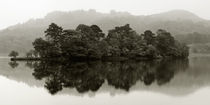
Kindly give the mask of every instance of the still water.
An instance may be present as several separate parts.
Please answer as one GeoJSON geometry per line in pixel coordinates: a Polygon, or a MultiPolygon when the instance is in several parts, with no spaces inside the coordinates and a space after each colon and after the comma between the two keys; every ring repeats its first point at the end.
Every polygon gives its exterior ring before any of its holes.
{"type": "Polygon", "coordinates": [[[0,104],[3,105],[132,105],[198,105],[210,105],[210,99],[209,101],[210,93],[210,56],[206,55],[193,55],[187,60],[174,60],[134,62],[135,61],[117,62],[72,62],[66,63],[44,62],[12,62],[7,58],[1,58],[0,61],[0,104]]]}

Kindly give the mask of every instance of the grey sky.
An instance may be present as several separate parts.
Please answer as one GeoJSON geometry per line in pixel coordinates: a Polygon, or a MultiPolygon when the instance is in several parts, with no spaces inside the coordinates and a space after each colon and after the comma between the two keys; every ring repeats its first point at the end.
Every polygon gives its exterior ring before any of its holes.
{"type": "Polygon", "coordinates": [[[1,6],[0,13],[1,13],[0,20],[0,29],[2,29],[15,24],[24,22],[30,19],[31,18],[39,18],[43,17],[48,13],[56,10],[65,11],[69,11],[81,9],[87,10],[91,9],[95,9],[99,12],[103,12],[107,13],[111,10],[122,11],[126,11],[131,13],[135,15],[147,15],[157,13],[164,12],[176,9],[181,9],[189,11],[194,13],[202,18],[210,20],[210,0],[0,0],[0,8],[1,6]]]}

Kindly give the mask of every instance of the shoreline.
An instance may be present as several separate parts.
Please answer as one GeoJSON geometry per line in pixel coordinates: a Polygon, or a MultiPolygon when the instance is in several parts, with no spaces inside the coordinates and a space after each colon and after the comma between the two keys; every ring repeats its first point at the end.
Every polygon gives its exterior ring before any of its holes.
{"type": "Polygon", "coordinates": [[[29,58],[19,57],[17,58],[10,58],[11,61],[30,61],[31,60],[32,61],[41,60],[41,58],[29,58]]]}
{"type": "MultiPolygon", "coordinates": [[[[11,61],[57,61],[55,62],[59,61],[63,62],[68,61],[79,62],[94,61],[112,61],[110,62],[114,61],[113,62],[117,61],[117,62],[134,60],[135,61],[151,61],[158,60],[169,59],[173,59],[170,57],[163,57],[165,58],[161,57],[153,58],[140,57],[134,58],[118,57],[104,57],[100,59],[83,58],[72,58],[68,59],[58,58],[31,58],[21,57],[18,57],[14,58],[10,58],[11,61]]],[[[188,57],[186,58],[175,58],[178,59],[188,59],[188,57]]]]}

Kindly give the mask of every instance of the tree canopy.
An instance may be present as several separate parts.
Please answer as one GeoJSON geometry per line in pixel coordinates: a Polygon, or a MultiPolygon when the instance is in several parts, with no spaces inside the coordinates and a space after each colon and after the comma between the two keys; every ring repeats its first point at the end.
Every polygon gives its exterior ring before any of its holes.
{"type": "Polygon", "coordinates": [[[65,30],[61,27],[53,23],[52,23],[45,32],[45,38],[39,38],[34,41],[33,44],[35,50],[40,57],[47,58],[51,58],[58,57],[70,59],[102,59],[108,57],[113,57],[136,58],[141,58],[154,59],[160,57],[186,58],[188,55],[188,47],[185,45],[176,41],[170,33],[166,31],[161,29],[156,32],[156,34],[149,30],[146,30],[143,34],[139,35],[136,31],[131,28],[129,24],[122,26],[115,27],[114,29],[109,30],[108,34],[106,35],[103,33],[99,26],[95,25],[90,26],[82,24],[78,25],[75,30],[65,30]]]}
{"type": "Polygon", "coordinates": [[[9,55],[11,57],[12,57],[16,58],[19,54],[17,51],[11,51],[9,55]]]}

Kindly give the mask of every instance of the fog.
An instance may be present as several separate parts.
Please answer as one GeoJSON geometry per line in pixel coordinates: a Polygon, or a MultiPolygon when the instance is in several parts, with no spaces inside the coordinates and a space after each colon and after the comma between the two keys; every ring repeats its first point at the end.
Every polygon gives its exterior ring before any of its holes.
{"type": "Polygon", "coordinates": [[[92,9],[98,10],[96,11],[106,13],[112,10],[121,11],[125,11],[130,13],[134,15],[147,15],[154,14],[162,12],[164,12],[176,9],[186,10],[192,12],[201,17],[205,19],[209,19],[210,21],[210,12],[208,11],[210,8],[209,6],[210,2],[209,0],[131,0],[113,0],[85,0],[87,1],[81,0],[17,0],[1,0],[0,3],[0,8],[1,6],[0,13],[1,14],[0,21],[0,29],[6,28],[7,27],[18,23],[22,23],[32,18],[40,18],[44,17],[47,13],[54,11],[69,11],[81,9],[87,10],[92,9]]]}

